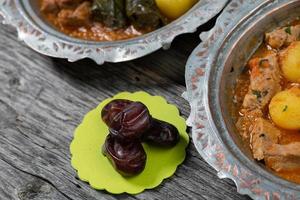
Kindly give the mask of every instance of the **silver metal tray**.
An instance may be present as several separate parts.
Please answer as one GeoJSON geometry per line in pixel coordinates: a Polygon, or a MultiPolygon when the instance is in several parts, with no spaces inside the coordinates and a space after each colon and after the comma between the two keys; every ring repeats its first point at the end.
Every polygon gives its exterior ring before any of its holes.
{"type": "Polygon", "coordinates": [[[300,199],[300,185],[285,180],[275,175],[264,166],[255,161],[252,157],[249,147],[244,145],[235,127],[235,120],[230,111],[233,101],[233,97],[232,90],[235,86],[237,77],[242,71],[247,61],[263,40],[264,32],[269,31],[288,22],[300,16],[300,0],[232,0],[218,19],[216,25],[212,31],[202,34],[201,38],[206,41],[202,43],[194,50],[187,63],[186,68],[186,80],[187,90],[184,95],[191,105],[191,113],[187,122],[192,128],[193,141],[201,156],[217,171],[220,178],[230,178],[235,182],[239,193],[248,195],[254,199],[300,199]]]}
{"type": "Polygon", "coordinates": [[[99,64],[106,62],[117,62],[126,61],[138,58],[162,48],[168,48],[175,37],[181,34],[192,32],[198,27],[206,22],[222,10],[228,0],[201,0],[187,13],[175,21],[157,30],[142,36],[127,40],[112,42],[96,42],[77,39],[67,36],[55,30],[48,24],[44,22],[41,18],[36,5],[37,0],[0,0],[0,13],[4,18],[3,23],[12,25],[17,29],[18,33],[19,39],[23,41],[30,47],[38,52],[52,57],[65,58],[72,62],[85,58],[90,58],[99,64]]]}

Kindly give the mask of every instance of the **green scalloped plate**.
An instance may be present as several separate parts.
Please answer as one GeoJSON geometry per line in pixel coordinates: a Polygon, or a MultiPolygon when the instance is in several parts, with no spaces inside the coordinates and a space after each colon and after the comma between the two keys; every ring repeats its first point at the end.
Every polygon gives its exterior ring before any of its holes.
{"type": "Polygon", "coordinates": [[[89,112],[84,118],[83,122],[79,125],[75,131],[74,138],[71,144],[70,149],[72,155],[71,162],[73,168],[77,170],[80,179],[89,183],[91,187],[100,190],[105,190],[111,193],[116,194],[124,193],[135,194],[139,193],[147,189],[151,189],[159,185],[165,179],[173,175],[180,164],[184,161],[186,153],[185,150],[189,142],[189,137],[186,131],[186,127],[185,120],[180,116],[179,111],[176,106],[169,104],[163,97],[157,96],[152,96],[144,92],[140,92],[132,93],[124,92],[118,94],[112,98],[106,99],[95,109],[89,112]],[[174,147],[169,149],[161,148],[143,144],[145,150],[147,154],[147,162],[144,171],[140,174],[136,176],[127,178],[122,176],[116,172],[106,157],[102,154],[101,149],[106,137],[108,133],[108,128],[101,118],[100,114],[103,107],[114,99],[126,99],[134,101],[139,101],[145,104],[148,108],[152,116],[156,118],[170,123],[177,127],[181,137],[179,143],[174,147]]]}

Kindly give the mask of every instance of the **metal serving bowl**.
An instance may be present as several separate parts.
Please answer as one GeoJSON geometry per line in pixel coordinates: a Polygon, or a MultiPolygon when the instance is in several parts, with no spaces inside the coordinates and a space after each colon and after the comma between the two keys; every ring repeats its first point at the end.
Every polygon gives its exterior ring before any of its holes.
{"type": "Polygon", "coordinates": [[[38,0],[0,0],[0,13],[4,18],[4,23],[12,25],[18,30],[18,34],[20,39],[33,49],[43,54],[54,57],[66,58],[70,61],[74,61],[85,58],[90,58],[99,64],[106,62],[118,62],[130,60],[144,56],[163,47],[168,48],[175,37],[181,34],[195,31],[197,27],[203,24],[220,12],[228,0],[200,0],[191,10],[181,17],[173,22],[157,30],[139,37],[122,41],[108,42],[97,42],[78,39],[70,37],[60,32],[43,20],[39,11],[37,4],[38,0]]]}
{"type": "Polygon", "coordinates": [[[191,114],[188,120],[188,124],[192,126],[193,138],[194,143],[201,156],[213,167],[217,170],[219,178],[230,178],[235,182],[239,193],[248,195],[255,199],[300,199],[300,185],[285,180],[275,175],[263,165],[255,161],[248,146],[244,145],[236,129],[235,124],[236,120],[231,111],[233,104],[233,90],[235,87],[237,77],[240,75],[247,61],[263,40],[264,33],[286,24],[300,16],[300,0],[233,0],[226,8],[219,18],[213,31],[202,35],[206,41],[198,46],[192,54],[187,63],[186,70],[186,77],[187,91],[183,96],[190,102],[191,108],[191,114]]]}

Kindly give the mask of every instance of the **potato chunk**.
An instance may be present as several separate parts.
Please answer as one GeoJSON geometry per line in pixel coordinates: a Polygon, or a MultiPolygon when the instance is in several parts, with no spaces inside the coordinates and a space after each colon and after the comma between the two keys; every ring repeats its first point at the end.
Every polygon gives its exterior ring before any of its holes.
{"type": "Polygon", "coordinates": [[[296,41],[298,42],[293,42],[287,49],[282,52],[281,51],[280,58],[281,68],[283,72],[284,77],[290,81],[300,83],[300,41],[296,41]]]}
{"type": "Polygon", "coordinates": [[[171,19],[175,19],[181,16],[182,15],[192,7],[198,0],[156,0],[156,3],[162,14],[171,19]]]}
{"type": "Polygon", "coordinates": [[[298,87],[293,87],[291,89],[277,93],[272,99],[269,108],[270,115],[272,119],[276,125],[285,129],[292,130],[300,130],[300,88],[298,87]]]}

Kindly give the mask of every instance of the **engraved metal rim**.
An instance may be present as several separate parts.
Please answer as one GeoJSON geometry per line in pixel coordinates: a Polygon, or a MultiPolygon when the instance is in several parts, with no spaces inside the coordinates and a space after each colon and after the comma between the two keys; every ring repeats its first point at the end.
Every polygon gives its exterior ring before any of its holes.
{"type": "MultiPolygon", "coordinates": [[[[258,170],[258,166],[248,165],[237,158],[224,142],[221,138],[220,133],[216,127],[212,113],[211,102],[209,102],[210,94],[210,88],[211,72],[219,57],[226,57],[230,52],[221,52],[225,45],[231,46],[228,41],[236,27],[249,20],[251,25],[251,19],[253,15],[260,19],[259,12],[264,9],[266,10],[273,5],[278,6],[277,9],[286,4],[300,1],[296,0],[289,1],[285,0],[278,1],[268,0],[257,0],[247,1],[233,0],[225,9],[218,19],[216,25],[212,31],[200,35],[206,41],[201,44],[194,50],[187,63],[186,68],[186,78],[187,90],[183,96],[189,101],[191,108],[191,113],[186,123],[192,127],[192,131],[193,141],[200,155],[217,171],[220,178],[230,178],[235,182],[239,193],[248,195],[254,199],[296,199],[300,197],[299,185],[289,182],[267,172],[258,170]],[[231,17],[236,15],[236,19],[231,17]]],[[[236,149],[236,144],[231,145],[236,149]]]]}
{"type": "Polygon", "coordinates": [[[26,13],[23,6],[24,1],[18,0],[0,0],[0,13],[4,18],[3,23],[12,25],[17,29],[19,39],[23,41],[30,47],[38,52],[52,57],[65,58],[72,62],[85,58],[90,58],[99,64],[103,64],[105,62],[119,62],[131,60],[144,56],[161,48],[168,48],[175,37],[182,34],[196,31],[196,28],[205,23],[223,9],[228,0],[202,0],[193,7],[190,11],[180,18],[168,25],[148,34],[132,39],[114,42],[90,42],[72,38],[62,34],[53,34],[58,31],[52,31],[48,32],[44,29],[36,24],[26,13]]]}

